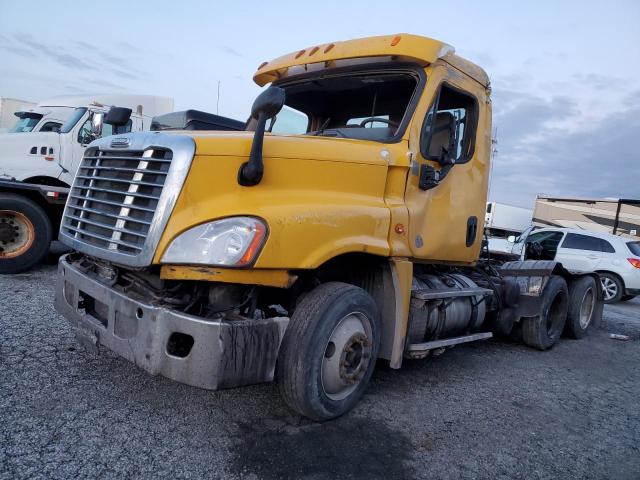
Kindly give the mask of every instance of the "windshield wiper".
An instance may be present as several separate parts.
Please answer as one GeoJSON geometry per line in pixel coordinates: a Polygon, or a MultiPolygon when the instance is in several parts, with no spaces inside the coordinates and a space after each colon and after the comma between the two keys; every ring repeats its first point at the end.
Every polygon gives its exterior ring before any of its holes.
{"type": "Polygon", "coordinates": [[[318,130],[312,135],[317,136],[318,136],[322,134],[326,128],[329,123],[331,119],[329,116],[321,126],[319,130],[318,130]]]}

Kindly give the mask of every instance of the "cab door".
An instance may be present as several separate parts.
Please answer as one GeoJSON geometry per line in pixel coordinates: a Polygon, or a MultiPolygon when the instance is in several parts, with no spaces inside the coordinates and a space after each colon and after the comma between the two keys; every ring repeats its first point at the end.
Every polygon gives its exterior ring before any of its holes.
{"type": "Polygon", "coordinates": [[[471,263],[477,260],[481,246],[488,184],[491,138],[491,124],[490,107],[486,90],[481,84],[440,60],[427,70],[428,82],[412,121],[409,140],[409,146],[412,162],[405,193],[405,200],[409,213],[409,243],[413,258],[418,259],[466,263],[471,263]]]}

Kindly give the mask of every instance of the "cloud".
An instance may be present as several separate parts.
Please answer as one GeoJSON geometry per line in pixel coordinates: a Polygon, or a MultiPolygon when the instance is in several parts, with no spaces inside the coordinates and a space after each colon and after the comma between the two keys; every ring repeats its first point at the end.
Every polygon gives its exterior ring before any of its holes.
{"type": "Polygon", "coordinates": [[[105,64],[117,75],[132,79],[136,79],[139,78],[139,70],[131,67],[129,62],[124,57],[111,54],[110,52],[96,45],[94,45],[82,40],[76,40],[75,43],[83,52],[87,50],[94,53],[93,59],[105,64]]]}
{"type": "Polygon", "coordinates": [[[17,39],[24,45],[28,47],[35,52],[47,56],[61,64],[67,67],[85,70],[96,70],[96,67],[75,56],[66,53],[60,48],[56,48],[44,43],[40,43],[27,34],[21,34],[17,39]]]}
{"type": "Polygon", "coordinates": [[[219,47],[222,51],[230,55],[235,56],[240,58],[244,58],[244,55],[243,55],[239,52],[231,47],[224,45],[223,45],[219,47]]]}
{"type": "Polygon", "coordinates": [[[582,119],[575,111],[575,101],[560,96],[551,101],[541,100],[537,103],[527,100],[496,117],[496,125],[499,129],[499,152],[494,161],[492,184],[492,199],[531,207],[536,193],[554,196],[602,197],[618,197],[639,198],[637,180],[640,176],[640,161],[634,141],[640,130],[640,90],[627,96],[626,108],[595,121],[579,123],[576,128],[551,126],[553,120],[570,118],[578,122],[582,119]],[[533,137],[527,133],[531,130],[538,134],[533,137]]]}
{"type": "Polygon", "coordinates": [[[577,102],[572,98],[565,96],[556,96],[548,100],[533,96],[509,91],[496,94],[496,102],[498,106],[494,114],[494,123],[499,127],[500,141],[505,140],[511,144],[520,142],[531,136],[540,134],[548,126],[555,122],[567,119],[578,114],[577,102]]]}
{"type": "Polygon", "coordinates": [[[106,69],[121,79],[137,80],[141,74],[139,70],[131,66],[125,58],[114,55],[99,46],[80,40],[76,40],[64,46],[48,43],[39,42],[26,32],[13,35],[13,43],[6,36],[0,36],[0,48],[20,56],[43,57],[74,71],[95,72],[103,73],[106,69]]]}

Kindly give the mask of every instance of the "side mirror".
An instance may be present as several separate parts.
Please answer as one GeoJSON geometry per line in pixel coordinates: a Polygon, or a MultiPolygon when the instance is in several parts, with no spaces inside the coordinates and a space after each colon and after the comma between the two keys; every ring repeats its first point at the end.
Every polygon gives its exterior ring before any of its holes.
{"type": "Polygon", "coordinates": [[[94,112],[91,117],[91,135],[94,139],[100,137],[102,132],[102,128],[104,121],[104,114],[99,112],[94,112]]]}
{"type": "Polygon", "coordinates": [[[271,86],[257,97],[252,107],[251,115],[257,122],[250,154],[249,160],[241,165],[238,172],[238,184],[244,186],[254,186],[261,182],[264,170],[262,151],[266,122],[277,115],[284,105],[285,99],[285,90],[279,87],[271,86]]]}
{"type": "Polygon", "coordinates": [[[510,243],[515,243],[516,240],[516,236],[515,235],[511,235],[507,237],[507,241],[510,243]]]}
{"type": "Polygon", "coordinates": [[[104,119],[104,123],[112,125],[117,127],[126,125],[129,121],[132,113],[132,109],[121,107],[114,107],[116,106],[110,108],[106,115],[104,119]]]}

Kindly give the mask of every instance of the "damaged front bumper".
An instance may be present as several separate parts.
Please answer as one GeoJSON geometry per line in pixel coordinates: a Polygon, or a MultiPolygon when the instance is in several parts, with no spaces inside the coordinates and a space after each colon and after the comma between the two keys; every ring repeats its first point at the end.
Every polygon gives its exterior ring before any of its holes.
{"type": "Polygon", "coordinates": [[[154,376],[159,374],[179,382],[206,389],[219,389],[272,381],[279,347],[289,320],[285,317],[256,320],[251,319],[231,320],[201,318],[133,299],[103,283],[71,263],[66,254],[59,262],[55,307],[72,325],[80,342],[94,349],[103,346],[132,362],[154,376]]]}

